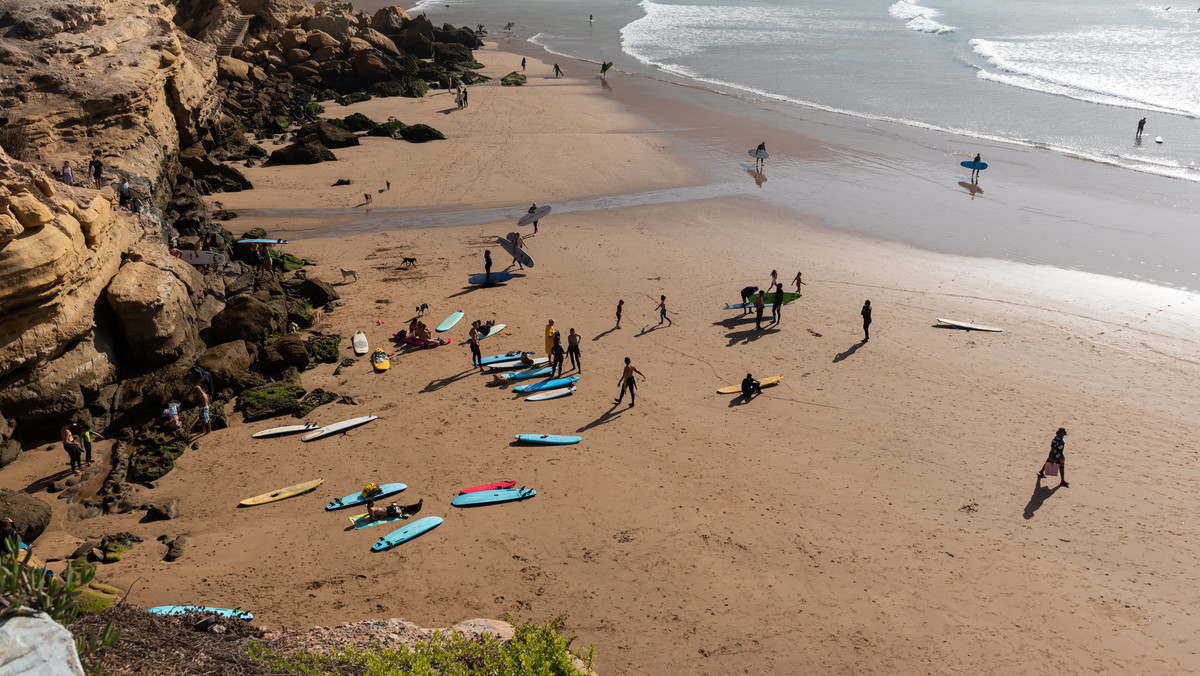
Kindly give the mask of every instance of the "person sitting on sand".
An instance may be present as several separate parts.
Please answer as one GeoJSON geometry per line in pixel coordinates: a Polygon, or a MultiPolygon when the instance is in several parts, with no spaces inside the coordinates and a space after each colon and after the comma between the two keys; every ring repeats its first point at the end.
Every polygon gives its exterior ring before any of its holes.
{"type": "Polygon", "coordinates": [[[423,498],[416,503],[406,506],[400,506],[395,502],[385,506],[376,506],[373,500],[366,501],[367,511],[368,517],[372,520],[401,519],[409,517],[421,511],[423,504],[423,498]]]}
{"type": "Polygon", "coordinates": [[[416,336],[419,320],[414,317],[410,322],[408,329],[408,335],[412,336],[416,336]]]}
{"type": "Polygon", "coordinates": [[[743,396],[749,399],[756,394],[761,394],[761,382],[753,378],[752,374],[748,373],[741,383],[741,389],[743,396]]]}

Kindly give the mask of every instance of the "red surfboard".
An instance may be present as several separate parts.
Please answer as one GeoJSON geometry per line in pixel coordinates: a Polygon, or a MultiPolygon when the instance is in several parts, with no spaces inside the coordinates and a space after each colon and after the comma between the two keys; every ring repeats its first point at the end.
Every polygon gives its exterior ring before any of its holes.
{"type": "Polygon", "coordinates": [[[512,488],[515,486],[516,482],[513,480],[505,479],[493,483],[467,488],[461,490],[460,494],[489,491],[512,488]]]}

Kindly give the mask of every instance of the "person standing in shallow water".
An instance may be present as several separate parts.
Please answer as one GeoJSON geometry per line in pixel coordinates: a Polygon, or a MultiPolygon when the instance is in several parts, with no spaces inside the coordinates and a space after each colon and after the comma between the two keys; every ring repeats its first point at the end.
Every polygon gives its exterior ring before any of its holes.
{"type": "Polygon", "coordinates": [[[861,342],[864,343],[869,341],[869,329],[872,319],[872,312],[870,300],[866,300],[860,314],[861,314],[863,321],[863,325],[864,337],[861,342]]]}
{"type": "Polygon", "coordinates": [[[1147,120],[1144,116],[1138,123],[1136,132],[1135,139],[1139,139],[1142,137],[1145,125],[1147,120]]]}
{"type": "Polygon", "coordinates": [[[762,153],[766,152],[765,141],[759,144],[756,150],[758,151],[756,155],[756,163],[755,167],[756,171],[762,171],[765,167],[765,160],[761,156],[762,153]]]}
{"type": "MultiPolygon", "coordinates": [[[[1052,440],[1050,453],[1044,464],[1057,465],[1060,476],[1060,485],[1065,488],[1070,486],[1065,479],[1065,458],[1064,454],[1065,442],[1064,438],[1067,434],[1066,428],[1059,428],[1054,439],[1052,440]]],[[[1043,470],[1039,470],[1037,476],[1039,480],[1046,478],[1043,465],[1043,470]]]]}

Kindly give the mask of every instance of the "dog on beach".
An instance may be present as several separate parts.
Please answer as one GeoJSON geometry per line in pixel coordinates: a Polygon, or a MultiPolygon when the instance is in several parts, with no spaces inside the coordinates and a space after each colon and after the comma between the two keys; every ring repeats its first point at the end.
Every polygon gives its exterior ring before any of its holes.
{"type": "Polygon", "coordinates": [[[364,193],[364,202],[369,204],[372,200],[371,195],[368,193],[364,193]]]}
{"type": "Polygon", "coordinates": [[[403,257],[401,266],[408,267],[415,266],[417,262],[415,257],[403,257]]]}
{"type": "Polygon", "coordinates": [[[354,282],[358,282],[358,274],[356,270],[350,269],[340,269],[343,279],[344,284],[349,278],[353,277],[354,282]]]}
{"type": "Polygon", "coordinates": [[[417,314],[417,316],[421,316],[425,315],[425,314],[428,309],[428,304],[424,303],[416,307],[415,311],[417,314]]]}

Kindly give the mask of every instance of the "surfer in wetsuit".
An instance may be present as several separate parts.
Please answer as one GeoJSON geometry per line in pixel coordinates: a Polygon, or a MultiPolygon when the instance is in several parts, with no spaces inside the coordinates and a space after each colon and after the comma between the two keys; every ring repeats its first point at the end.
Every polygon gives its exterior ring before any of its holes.
{"type": "Polygon", "coordinates": [[[490,250],[485,250],[484,254],[485,274],[485,285],[490,285],[491,283],[490,275],[492,266],[492,260],[490,250]]]}
{"type": "MultiPolygon", "coordinates": [[[[536,212],[537,208],[536,203],[533,203],[529,209],[527,213],[532,214],[536,212]]],[[[538,228],[538,220],[535,219],[532,224],[534,228],[534,234],[537,234],[538,228]]],[[[556,72],[558,68],[557,65],[555,65],[556,72]]]]}
{"type": "Polygon", "coordinates": [[[555,76],[556,78],[560,77],[564,74],[563,73],[557,63],[555,63],[553,67],[555,76]]]}
{"type": "Polygon", "coordinates": [[[863,323],[864,339],[860,342],[864,343],[869,341],[869,327],[872,321],[872,312],[870,300],[866,300],[860,314],[862,315],[863,323]]]}
{"type": "Polygon", "coordinates": [[[765,168],[765,160],[760,156],[766,152],[765,145],[765,141],[759,144],[756,150],[756,163],[755,167],[756,171],[760,171],[765,168]]]}
{"type": "Polygon", "coordinates": [[[475,319],[472,323],[469,333],[469,340],[472,358],[472,366],[482,369],[481,359],[482,360],[479,342],[479,333],[480,321],[475,319]]]}
{"type": "Polygon", "coordinates": [[[741,383],[741,388],[743,396],[747,399],[749,399],[756,394],[761,394],[761,383],[757,380],[753,378],[752,374],[748,373],[741,383]]]}
{"type": "Polygon", "coordinates": [[[519,233],[513,233],[514,237],[511,238],[510,241],[513,247],[513,255],[514,253],[513,263],[518,264],[520,270],[524,270],[523,265],[516,257],[516,250],[525,246],[525,242],[519,233]]]}
{"type": "Polygon", "coordinates": [[[782,283],[777,283],[775,286],[775,292],[772,305],[772,323],[778,323],[781,319],[781,309],[783,302],[784,291],[782,283]]]}
{"type": "Polygon", "coordinates": [[[974,159],[973,163],[973,167],[972,171],[971,176],[972,183],[976,183],[979,175],[981,163],[981,155],[977,153],[974,159]]]}
{"type": "MultiPolygon", "coordinates": [[[[746,305],[750,303],[750,299],[759,291],[759,287],[755,286],[749,286],[742,289],[740,293],[742,304],[746,305]]],[[[749,312],[749,307],[743,307],[743,316],[749,312]]]]}
{"type": "Polygon", "coordinates": [[[1135,137],[1135,139],[1139,139],[1142,137],[1144,129],[1146,122],[1146,118],[1144,117],[1139,120],[1135,137]]]}
{"type": "Polygon", "coordinates": [[[631,397],[631,402],[628,406],[633,407],[635,402],[635,394],[636,380],[634,374],[641,375],[645,381],[645,376],[631,364],[631,359],[627,356],[624,360],[625,364],[623,372],[620,380],[621,390],[619,397],[613,402],[620,405],[627,389],[631,397]]]}

